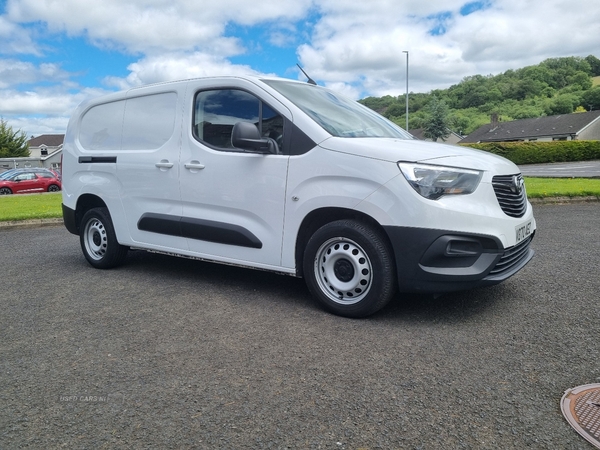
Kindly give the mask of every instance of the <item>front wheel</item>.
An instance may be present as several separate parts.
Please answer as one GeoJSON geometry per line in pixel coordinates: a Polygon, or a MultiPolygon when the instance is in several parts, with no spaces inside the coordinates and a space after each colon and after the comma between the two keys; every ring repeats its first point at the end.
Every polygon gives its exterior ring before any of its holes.
{"type": "Polygon", "coordinates": [[[12,194],[12,193],[11,189],[6,187],[2,187],[1,189],[0,187],[0,195],[8,195],[12,194]]]}
{"type": "Polygon", "coordinates": [[[354,220],[339,220],[325,225],[317,230],[310,239],[304,252],[304,274],[308,288],[321,305],[326,309],[335,314],[348,317],[365,317],[383,308],[395,294],[396,286],[396,274],[393,256],[386,239],[382,232],[362,222],[354,220]]]}
{"type": "Polygon", "coordinates": [[[109,269],[117,266],[123,263],[127,254],[128,248],[118,243],[110,215],[107,208],[102,207],[91,209],[84,214],[82,221],[82,226],[80,232],[80,242],[83,253],[87,260],[93,267],[101,269],[109,269]]]}

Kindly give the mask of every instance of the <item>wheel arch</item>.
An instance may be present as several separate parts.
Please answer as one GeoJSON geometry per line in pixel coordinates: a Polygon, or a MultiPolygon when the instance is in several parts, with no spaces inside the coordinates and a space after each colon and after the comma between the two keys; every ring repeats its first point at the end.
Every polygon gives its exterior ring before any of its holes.
{"type": "Polygon", "coordinates": [[[78,198],[75,213],[75,223],[78,233],[81,231],[81,222],[83,217],[87,211],[93,208],[102,207],[107,207],[106,203],[98,196],[93,194],[83,194],[78,198]]]}
{"type": "Polygon", "coordinates": [[[328,207],[316,209],[310,212],[303,220],[299,228],[296,241],[295,250],[296,276],[303,277],[303,272],[304,250],[309,240],[316,230],[326,224],[334,221],[347,219],[356,220],[367,224],[380,231],[387,241],[389,248],[393,253],[393,248],[387,234],[384,229],[375,219],[368,215],[359,211],[345,208],[337,208],[328,207]]]}

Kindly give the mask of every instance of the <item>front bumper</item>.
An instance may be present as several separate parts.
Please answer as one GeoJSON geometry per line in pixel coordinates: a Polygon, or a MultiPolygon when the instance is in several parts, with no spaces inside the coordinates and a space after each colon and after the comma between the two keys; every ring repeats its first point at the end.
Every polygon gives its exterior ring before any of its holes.
{"type": "Polygon", "coordinates": [[[504,249],[499,239],[492,236],[463,233],[452,231],[388,226],[384,228],[392,244],[396,262],[399,288],[401,292],[432,293],[441,293],[464,290],[497,284],[514,275],[530,261],[534,254],[530,244],[535,232],[515,246],[504,249]]]}

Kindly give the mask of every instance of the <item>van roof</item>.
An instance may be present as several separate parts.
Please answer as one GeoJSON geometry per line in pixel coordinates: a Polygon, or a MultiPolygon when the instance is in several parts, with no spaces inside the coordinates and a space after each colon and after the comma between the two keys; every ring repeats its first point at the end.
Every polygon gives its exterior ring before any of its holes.
{"type": "Polygon", "coordinates": [[[256,82],[261,82],[264,80],[277,80],[290,82],[294,82],[302,84],[307,83],[304,81],[285,78],[269,75],[260,76],[256,75],[222,75],[220,76],[213,76],[197,77],[185,79],[168,81],[146,84],[123,90],[125,92],[141,89],[148,87],[184,83],[197,80],[224,80],[239,79],[256,82]]]}

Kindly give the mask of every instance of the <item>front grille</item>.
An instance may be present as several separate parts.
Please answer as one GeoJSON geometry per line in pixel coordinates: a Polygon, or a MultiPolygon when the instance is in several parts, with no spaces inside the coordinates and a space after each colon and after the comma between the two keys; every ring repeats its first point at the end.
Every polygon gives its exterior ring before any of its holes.
{"type": "Polygon", "coordinates": [[[489,276],[496,276],[510,271],[528,257],[529,253],[529,248],[533,235],[528,237],[516,245],[505,250],[503,255],[494,268],[490,271],[489,276]]]}
{"type": "Polygon", "coordinates": [[[514,175],[494,176],[492,180],[492,184],[499,204],[504,213],[511,217],[519,218],[525,214],[527,206],[527,199],[522,175],[520,174],[514,175]]]}

